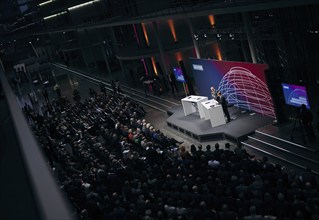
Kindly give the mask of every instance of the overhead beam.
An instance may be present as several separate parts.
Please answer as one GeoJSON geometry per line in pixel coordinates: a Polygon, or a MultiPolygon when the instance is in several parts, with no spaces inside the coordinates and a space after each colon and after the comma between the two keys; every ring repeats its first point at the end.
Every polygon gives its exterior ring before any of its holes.
{"type": "Polygon", "coordinates": [[[31,35],[41,35],[51,33],[56,33],[68,31],[74,31],[80,29],[94,29],[126,25],[140,23],[145,22],[145,23],[149,22],[165,20],[172,19],[180,19],[196,17],[205,16],[212,14],[217,15],[241,13],[253,11],[257,11],[290,7],[311,5],[318,4],[318,0],[273,0],[275,1],[259,2],[254,1],[248,2],[244,5],[232,5],[231,3],[225,4],[221,4],[217,7],[216,4],[209,5],[205,5],[205,10],[201,10],[202,8],[198,7],[196,11],[194,8],[180,8],[172,9],[166,13],[162,11],[152,13],[137,17],[129,18],[117,18],[112,20],[114,21],[104,22],[105,21],[95,24],[91,24],[77,25],[72,27],[64,28],[42,32],[34,33],[31,35]]]}

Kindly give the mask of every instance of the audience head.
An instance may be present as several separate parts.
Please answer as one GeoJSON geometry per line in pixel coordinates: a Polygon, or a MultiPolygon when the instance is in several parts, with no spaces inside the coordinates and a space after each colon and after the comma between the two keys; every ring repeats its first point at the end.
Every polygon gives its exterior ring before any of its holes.
{"type": "MultiPolygon", "coordinates": [[[[185,145],[180,145],[178,150],[176,142],[167,137],[145,120],[137,116],[133,103],[125,98],[102,94],[103,99],[99,96],[93,99],[86,100],[84,104],[62,104],[60,100],[53,102],[53,119],[44,116],[44,123],[47,128],[51,126],[61,130],[61,134],[56,134],[54,142],[38,134],[46,129],[35,130],[43,145],[52,147],[62,168],[60,180],[63,189],[73,196],[73,201],[76,206],[81,208],[78,214],[81,218],[94,219],[94,210],[98,207],[91,207],[100,202],[101,215],[118,212],[135,213],[140,219],[185,219],[186,215],[180,213],[185,209],[188,214],[197,212],[210,213],[213,204],[206,198],[210,197],[217,198],[224,202],[215,209],[217,215],[234,213],[239,218],[239,208],[227,204],[230,198],[245,203],[242,213],[256,215],[256,209],[262,206],[266,210],[275,203],[285,204],[285,202],[292,204],[305,202],[305,195],[316,191],[316,181],[308,180],[312,170],[307,167],[306,172],[299,178],[292,176],[286,176],[280,166],[269,166],[267,157],[263,157],[262,161],[256,160],[236,158],[232,160],[223,159],[229,155],[231,143],[225,143],[225,151],[219,151],[219,143],[215,143],[215,151],[211,153],[216,160],[210,159],[210,152],[200,152],[203,146],[198,144],[198,152],[194,143],[190,146],[192,154],[182,153],[187,151],[185,145]],[[64,147],[60,143],[72,145],[72,154],[64,147]],[[68,112],[64,115],[59,115],[60,107],[68,112]],[[160,136],[162,140],[155,142],[153,134],[160,136]],[[269,173],[268,166],[273,167],[273,172],[269,173]],[[102,109],[100,114],[96,112],[96,108],[102,109]],[[289,190],[285,191],[285,186],[290,186],[289,190]],[[224,152],[221,156],[217,157],[220,152],[224,152]],[[175,147],[177,151],[171,151],[175,147]]],[[[298,219],[308,218],[319,219],[316,213],[310,215],[304,211],[295,210],[294,216],[298,219]]],[[[212,147],[208,144],[205,150],[210,151],[212,147]]],[[[108,215],[98,217],[102,219],[108,219],[108,215]]],[[[319,204],[319,199],[312,201],[319,204]]],[[[287,211],[286,220],[290,217],[287,211]]],[[[245,151],[234,149],[239,152],[245,151]]]]}

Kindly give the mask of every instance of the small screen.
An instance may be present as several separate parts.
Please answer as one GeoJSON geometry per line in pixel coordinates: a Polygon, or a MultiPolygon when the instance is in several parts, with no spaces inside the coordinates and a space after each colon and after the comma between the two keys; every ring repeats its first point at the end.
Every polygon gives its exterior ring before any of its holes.
{"type": "Polygon", "coordinates": [[[307,108],[311,108],[310,107],[307,94],[306,87],[297,85],[289,84],[282,83],[283,94],[284,94],[286,104],[289,105],[299,107],[303,104],[305,104],[307,108]]]}
{"type": "Polygon", "coordinates": [[[185,83],[185,79],[182,71],[181,68],[175,67],[174,66],[173,70],[175,77],[177,81],[185,83]]]}

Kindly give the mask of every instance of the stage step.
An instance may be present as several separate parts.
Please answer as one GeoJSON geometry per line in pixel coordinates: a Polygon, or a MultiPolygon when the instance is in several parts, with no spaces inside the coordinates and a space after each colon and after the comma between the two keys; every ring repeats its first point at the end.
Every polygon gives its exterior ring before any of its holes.
{"type": "Polygon", "coordinates": [[[307,151],[303,149],[297,148],[294,147],[287,144],[274,143],[270,141],[265,141],[262,137],[261,139],[258,135],[256,136],[248,136],[248,140],[252,140],[254,142],[258,143],[263,146],[277,152],[289,155],[289,157],[296,157],[302,160],[306,161],[319,167],[319,157],[315,154],[312,152],[307,151]]]}
{"type": "Polygon", "coordinates": [[[297,147],[306,148],[314,151],[319,149],[319,142],[309,142],[307,137],[303,137],[306,139],[304,140],[303,141],[302,134],[299,128],[293,131],[293,122],[288,122],[282,125],[274,125],[266,126],[257,130],[256,129],[256,133],[259,133],[267,135],[275,139],[281,140],[285,142],[290,143],[297,147]]]}
{"type": "Polygon", "coordinates": [[[266,133],[256,131],[255,135],[248,136],[248,140],[241,143],[245,146],[258,152],[269,157],[274,158],[283,162],[299,168],[300,169],[304,169],[310,166],[315,174],[319,175],[319,157],[317,153],[312,149],[307,148],[301,145],[297,145],[288,141],[275,137],[266,133]]]}
{"type": "MultiPolygon", "coordinates": [[[[283,166],[281,167],[285,167],[287,172],[289,172],[289,170],[293,169],[300,173],[304,172],[306,168],[306,167],[288,159],[284,157],[281,157],[277,155],[275,155],[270,152],[264,150],[249,143],[251,142],[248,141],[244,141],[246,142],[242,142],[242,145],[247,148],[247,151],[253,155],[259,155],[260,157],[265,156],[266,156],[270,159],[269,160],[270,163],[279,164],[283,166]]],[[[313,173],[317,176],[319,176],[319,171],[317,170],[312,170],[312,174],[313,173]]]]}
{"type": "Polygon", "coordinates": [[[312,158],[319,161],[319,155],[318,157],[316,153],[315,155],[316,150],[300,145],[294,143],[268,134],[266,133],[262,133],[258,131],[256,131],[255,134],[250,136],[251,139],[257,139],[261,142],[265,142],[279,147],[284,149],[307,157],[312,158]]]}

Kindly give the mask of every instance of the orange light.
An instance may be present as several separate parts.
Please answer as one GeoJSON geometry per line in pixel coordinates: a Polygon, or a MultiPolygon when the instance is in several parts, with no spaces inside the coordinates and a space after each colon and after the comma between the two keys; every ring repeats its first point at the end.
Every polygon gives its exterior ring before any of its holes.
{"type": "Polygon", "coordinates": [[[145,23],[141,23],[142,28],[143,32],[146,42],[146,43],[149,47],[149,41],[147,32],[146,28],[145,23]]]}
{"type": "Polygon", "coordinates": [[[182,53],[181,52],[177,52],[176,54],[175,52],[175,57],[177,61],[181,61],[182,59],[182,53]]]}
{"type": "Polygon", "coordinates": [[[151,61],[152,63],[153,69],[156,75],[158,76],[158,73],[155,60],[154,57],[151,57],[151,61]]]}
{"type": "Polygon", "coordinates": [[[215,24],[215,20],[214,15],[209,15],[208,18],[211,26],[214,26],[215,24]]]}
{"type": "Polygon", "coordinates": [[[179,41],[177,39],[177,38],[175,29],[173,20],[171,19],[169,19],[168,22],[169,27],[171,31],[174,41],[175,42],[179,41]]]}
{"type": "Polygon", "coordinates": [[[219,43],[215,43],[214,45],[213,43],[213,49],[216,55],[217,59],[221,61],[222,60],[222,56],[219,45],[217,44],[219,43]]]}

